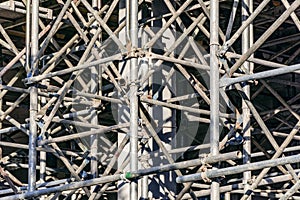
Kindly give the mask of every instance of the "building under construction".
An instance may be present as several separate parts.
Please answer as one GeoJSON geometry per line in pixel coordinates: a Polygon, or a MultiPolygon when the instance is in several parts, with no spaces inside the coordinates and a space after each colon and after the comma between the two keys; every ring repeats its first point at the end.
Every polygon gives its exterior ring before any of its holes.
{"type": "Polygon", "coordinates": [[[300,0],[98,0],[0,0],[0,145],[1,149],[0,181],[0,196],[1,200],[26,199],[58,200],[95,199],[121,200],[188,199],[234,200],[239,199],[300,199],[300,142],[300,76],[300,0]]]}

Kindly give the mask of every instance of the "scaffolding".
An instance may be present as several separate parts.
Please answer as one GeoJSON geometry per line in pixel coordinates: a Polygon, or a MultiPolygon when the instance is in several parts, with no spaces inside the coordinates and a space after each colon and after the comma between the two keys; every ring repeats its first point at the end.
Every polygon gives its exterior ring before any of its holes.
{"type": "Polygon", "coordinates": [[[0,0],[0,147],[1,153],[0,178],[0,198],[4,200],[23,199],[131,199],[214,199],[300,199],[300,157],[299,134],[300,125],[299,104],[300,40],[300,0],[175,0],[10,0],[6,1],[0,0]]]}

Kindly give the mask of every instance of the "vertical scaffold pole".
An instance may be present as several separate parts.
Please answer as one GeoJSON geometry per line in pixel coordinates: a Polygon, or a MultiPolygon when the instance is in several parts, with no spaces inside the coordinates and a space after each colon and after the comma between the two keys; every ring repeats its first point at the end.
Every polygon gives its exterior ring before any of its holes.
{"type": "Polygon", "coordinates": [[[26,59],[25,68],[27,72],[30,70],[30,44],[31,38],[29,37],[31,37],[30,33],[31,27],[31,0],[27,0],[26,9],[26,40],[25,38],[26,42],[26,59]]]}
{"type": "MultiPolygon", "coordinates": [[[[91,174],[93,178],[97,178],[98,176],[98,159],[97,155],[98,151],[98,147],[99,139],[97,134],[93,135],[91,135],[90,137],[91,161],[91,174]]],[[[91,79],[90,92],[93,94],[97,94],[98,92],[98,80],[101,75],[102,74],[96,74],[98,73],[97,66],[93,66],[95,67],[92,67],[90,72],[91,74],[91,79]]],[[[91,123],[94,125],[98,125],[98,121],[97,112],[95,108],[93,108],[91,112],[91,123]]],[[[98,6],[99,1],[97,0],[92,0],[92,8],[98,11],[99,5],[98,6]]],[[[93,185],[91,188],[91,191],[92,193],[95,188],[93,185]]],[[[96,28],[92,28],[95,30],[92,30],[96,32],[96,28]]]]}
{"type": "MultiPolygon", "coordinates": [[[[243,100],[242,104],[243,120],[243,137],[245,141],[244,140],[243,147],[243,163],[248,165],[251,161],[251,141],[250,120],[250,111],[246,103],[243,100]]],[[[250,46],[250,38],[251,36],[250,31],[250,27],[248,27],[243,31],[242,36],[242,54],[243,54],[247,52],[250,46]]],[[[246,21],[250,14],[250,0],[242,0],[242,12],[241,10],[242,16],[242,24],[246,21]]],[[[246,191],[250,188],[251,172],[252,171],[247,171],[243,173],[243,178],[244,190],[246,191]]],[[[246,96],[250,99],[250,87],[247,83],[243,88],[243,90],[246,96]]],[[[250,63],[246,61],[243,65],[243,67],[249,71],[250,71],[250,63]]]]}
{"type": "MultiPolygon", "coordinates": [[[[29,158],[28,181],[28,191],[31,192],[35,190],[36,186],[36,176],[37,154],[36,147],[37,141],[36,143],[37,137],[37,125],[35,120],[36,118],[38,106],[38,99],[36,83],[29,87],[30,93],[30,110],[29,114],[30,119],[30,123],[29,132],[30,130],[29,139],[29,158]]],[[[31,74],[28,75],[35,75],[38,66],[38,41],[39,27],[38,23],[39,17],[39,0],[32,0],[31,29],[31,58],[30,56],[31,74]]]]}
{"type": "MultiPolygon", "coordinates": [[[[211,0],[210,5],[211,9],[210,10],[210,95],[211,101],[210,108],[211,112],[210,117],[210,146],[211,156],[215,156],[219,154],[219,70],[218,59],[217,54],[219,45],[218,42],[219,38],[218,34],[219,24],[219,0],[211,0]]],[[[211,184],[211,200],[220,200],[219,182],[214,180],[211,184]]]]}
{"type": "MultiPolygon", "coordinates": [[[[137,96],[138,86],[137,80],[138,76],[138,62],[137,58],[133,57],[130,61],[130,170],[135,172],[138,168],[138,100],[137,96]]],[[[132,0],[126,2],[130,2],[127,8],[129,9],[129,37],[131,45],[132,50],[138,47],[138,0],[132,0]]],[[[131,200],[138,200],[138,188],[137,181],[132,181],[130,187],[131,188],[130,195],[131,200]]]]}

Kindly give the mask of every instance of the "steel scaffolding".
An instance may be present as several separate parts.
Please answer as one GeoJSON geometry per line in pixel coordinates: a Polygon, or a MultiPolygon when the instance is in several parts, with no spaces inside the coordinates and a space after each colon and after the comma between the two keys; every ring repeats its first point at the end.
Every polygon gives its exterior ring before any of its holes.
{"type": "Polygon", "coordinates": [[[0,0],[0,153],[1,158],[0,173],[0,198],[4,200],[23,199],[128,199],[133,200],[144,199],[226,199],[300,199],[300,145],[300,103],[300,41],[300,0],[175,0],[10,0],[6,1],[0,0]]]}

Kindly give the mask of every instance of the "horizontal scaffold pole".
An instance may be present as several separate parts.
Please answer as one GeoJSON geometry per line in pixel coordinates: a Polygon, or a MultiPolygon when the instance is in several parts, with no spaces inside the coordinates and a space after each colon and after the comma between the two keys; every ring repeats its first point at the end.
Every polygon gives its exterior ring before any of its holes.
{"type": "Polygon", "coordinates": [[[181,169],[194,166],[205,164],[215,163],[216,162],[241,158],[242,156],[240,151],[236,151],[234,152],[226,153],[215,156],[209,156],[201,159],[197,159],[193,160],[180,162],[152,168],[141,170],[131,173],[132,172],[127,172],[123,174],[118,174],[100,177],[101,178],[96,178],[89,180],[77,182],[74,182],[59,186],[38,190],[32,192],[28,192],[21,194],[11,196],[3,197],[2,200],[9,200],[28,199],[33,197],[37,197],[42,195],[70,190],[81,188],[89,186],[102,184],[112,182],[118,181],[124,179],[129,179],[142,177],[142,176],[159,172],[163,172],[172,170],[181,169]]]}
{"type": "Polygon", "coordinates": [[[263,71],[265,72],[260,72],[253,74],[245,75],[240,77],[232,78],[225,78],[221,79],[220,83],[220,87],[223,87],[231,85],[235,83],[247,81],[257,79],[261,79],[276,76],[288,73],[294,72],[298,70],[300,70],[300,64],[296,64],[294,65],[293,65],[281,68],[271,70],[263,71]]]}
{"type": "Polygon", "coordinates": [[[207,179],[214,178],[229,175],[241,173],[246,171],[250,171],[257,170],[269,167],[276,167],[276,166],[300,162],[300,155],[293,155],[295,156],[284,157],[271,160],[267,160],[259,162],[253,163],[237,166],[220,169],[215,169],[204,171],[206,172],[199,173],[183,176],[177,178],[176,181],[178,183],[188,182],[195,181],[203,180],[205,178],[209,178],[207,179]]]}

